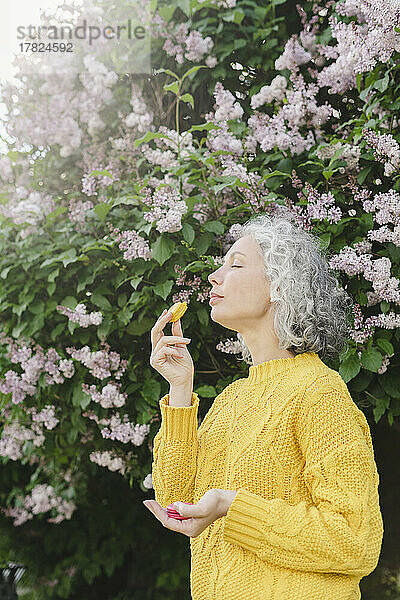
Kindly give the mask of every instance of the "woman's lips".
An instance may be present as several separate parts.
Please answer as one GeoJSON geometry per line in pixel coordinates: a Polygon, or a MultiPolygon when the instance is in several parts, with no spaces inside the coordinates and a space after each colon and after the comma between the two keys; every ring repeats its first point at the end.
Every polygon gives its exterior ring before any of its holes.
{"type": "Polygon", "coordinates": [[[215,302],[223,299],[223,297],[215,296],[214,296],[209,300],[209,304],[211,305],[215,303],[215,302]]]}

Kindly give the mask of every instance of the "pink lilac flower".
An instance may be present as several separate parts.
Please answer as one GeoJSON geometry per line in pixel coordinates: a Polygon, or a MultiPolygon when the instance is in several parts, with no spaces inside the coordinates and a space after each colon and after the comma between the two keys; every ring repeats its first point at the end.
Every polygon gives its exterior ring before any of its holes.
{"type": "Polygon", "coordinates": [[[275,101],[281,102],[284,99],[287,87],[287,79],[281,75],[277,75],[272,81],[270,85],[264,85],[257,94],[253,95],[251,99],[251,107],[255,109],[265,104],[269,104],[275,101]]]}
{"type": "Polygon", "coordinates": [[[125,414],[122,421],[120,416],[117,412],[108,419],[104,419],[102,420],[104,424],[108,425],[108,427],[104,427],[101,431],[102,436],[109,439],[116,440],[126,443],[130,442],[135,445],[138,446],[142,445],[144,440],[150,429],[149,425],[145,424],[133,424],[129,422],[129,416],[125,414]]]}
{"type": "Polygon", "coordinates": [[[1,332],[0,335],[0,343],[8,343],[8,351],[5,356],[13,363],[20,363],[23,372],[20,374],[12,370],[8,370],[4,375],[4,379],[0,379],[0,391],[4,394],[12,393],[12,403],[19,404],[25,399],[26,395],[32,396],[36,391],[36,386],[41,375],[46,372],[46,384],[51,385],[55,383],[64,383],[65,377],[69,378],[73,376],[74,372],[72,361],[64,361],[55,349],[49,348],[46,352],[37,344],[35,344],[36,353],[34,354],[29,342],[19,340],[15,341],[1,332]]]}
{"type": "Polygon", "coordinates": [[[109,223],[110,234],[118,244],[118,248],[124,251],[123,258],[126,260],[133,260],[137,258],[142,258],[145,260],[151,260],[151,252],[149,244],[141,235],[134,230],[125,230],[121,232],[118,227],[114,227],[109,223]]]}
{"type": "Polygon", "coordinates": [[[23,447],[26,441],[31,441],[35,447],[39,447],[43,445],[45,441],[45,437],[41,426],[35,423],[29,428],[22,425],[17,421],[15,421],[10,424],[5,424],[1,435],[0,444],[0,456],[6,457],[14,461],[22,458],[24,454],[23,447]]]}
{"type": "Polygon", "coordinates": [[[156,228],[160,233],[165,232],[172,233],[180,230],[182,227],[181,219],[188,209],[185,201],[181,199],[180,193],[171,186],[164,186],[159,189],[155,190],[152,195],[147,190],[147,194],[141,200],[151,208],[143,216],[145,220],[151,223],[156,222],[156,228]]]}
{"type": "Polygon", "coordinates": [[[48,522],[55,523],[59,523],[65,520],[71,519],[72,515],[76,508],[76,506],[73,502],[65,500],[62,497],[57,495],[54,489],[51,485],[41,484],[37,484],[25,498],[18,498],[22,506],[11,507],[6,509],[2,509],[4,514],[14,519],[13,525],[18,527],[35,516],[35,515],[54,510],[58,513],[56,517],[47,519],[48,522]]]}
{"type": "Polygon", "coordinates": [[[120,407],[125,404],[127,395],[119,392],[121,384],[113,383],[109,383],[102,388],[101,392],[98,391],[95,385],[88,386],[87,384],[83,383],[82,385],[82,389],[85,393],[89,395],[94,402],[99,403],[103,408],[120,407]]]}
{"type": "Polygon", "coordinates": [[[127,466],[124,460],[119,456],[115,453],[111,451],[94,451],[89,454],[89,458],[92,462],[96,463],[101,466],[106,467],[111,471],[115,472],[116,471],[120,472],[123,475],[125,472],[127,466]]]}
{"type": "Polygon", "coordinates": [[[114,376],[117,380],[121,377],[125,370],[128,363],[127,359],[122,360],[119,354],[115,351],[109,352],[110,346],[106,343],[100,344],[105,347],[103,350],[93,351],[86,345],[79,350],[73,347],[67,347],[66,352],[70,354],[75,360],[77,360],[86,366],[91,374],[95,377],[101,379],[111,376],[111,371],[115,371],[114,376]]]}
{"type": "Polygon", "coordinates": [[[224,341],[220,341],[216,346],[216,349],[222,352],[230,354],[236,354],[242,351],[241,350],[241,349],[239,341],[232,339],[234,338],[230,338],[224,341]]]}
{"type": "Polygon", "coordinates": [[[59,305],[55,308],[60,312],[68,317],[71,322],[79,323],[80,326],[86,328],[91,324],[100,325],[102,321],[103,317],[101,312],[92,312],[86,315],[86,309],[85,304],[79,303],[74,310],[71,309],[65,306],[59,305]]]}
{"type": "Polygon", "coordinates": [[[374,154],[376,159],[385,165],[384,174],[387,178],[396,171],[400,170],[400,146],[391,134],[383,134],[379,132],[364,128],[362,132],[368,146],[374,148],[374,154]]]}

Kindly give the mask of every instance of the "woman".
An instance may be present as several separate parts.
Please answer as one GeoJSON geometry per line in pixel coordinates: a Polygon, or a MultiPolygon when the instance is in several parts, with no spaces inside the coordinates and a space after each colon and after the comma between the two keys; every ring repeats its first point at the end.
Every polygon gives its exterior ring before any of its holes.
{"type": "Polygon", "coordinates": [[[346,347],[351,300],[332,274],[316,237],[291,223],[288,217],[259,215],[245,224],[221,266],[208,277],[213,292],[221,297],[210,300],[212,320],[237,333],[244,360],[250,364],[248,377],[235,380],[216,397],[203,422],[197,430],[198,395],[193,392],[193,365],[179,321],[172,324],[172,336],[162,335],[170,316],[164,311],[151,331],[152,349],[150,364],[170,382],[170,392],[160,400],[162,425],[154,440],[152,477],[156,500],[144,502],[166,528],[190,536],[192,600],[360,600],[359,580],[372,572],[378,563],[383,535],[383,522],[379,504],[377,472],[369,427],[365,417],[351,398],[347,386],[337,371],[327,367],[318,356],[336,355],[346,347]],[[172,503],[185,520],[169,518],[164,507],[172,503]]]}

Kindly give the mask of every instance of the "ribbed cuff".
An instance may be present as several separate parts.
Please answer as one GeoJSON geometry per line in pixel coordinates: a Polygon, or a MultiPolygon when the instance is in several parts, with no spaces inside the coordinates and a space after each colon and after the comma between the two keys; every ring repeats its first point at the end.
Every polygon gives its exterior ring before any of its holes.
{"type": "Polygon", "coordinates": [[[267,501],[263,498],[244,489],[239,489],[230,507],[224,520],[224,531],[223,536],[225,541],[231,543],[236,544],[249,551],[256,552],[259,550],[265,536],[263,536],[263,526],[265,526],[265,519],[267,507],[267,501]]]}
{"type": "Polygon", "coordinates": [[[167,440],[192,441],[197,440],[198,421],[197,416],[199,404],[199,398],[196,392],[192,392],[191,407],[174,407],[169,405],[169,394],[165,394],[159,402],[162,418],[162,435],[167,440]]]}

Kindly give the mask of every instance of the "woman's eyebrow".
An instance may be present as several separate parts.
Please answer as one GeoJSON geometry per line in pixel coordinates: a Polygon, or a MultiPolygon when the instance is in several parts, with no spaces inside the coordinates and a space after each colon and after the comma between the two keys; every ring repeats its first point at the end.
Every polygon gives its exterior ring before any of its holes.
{"type": "Polygon", "coordinates": [[[233,256],[235,254],[240,254],[244,256],[246,256],[245,254],[239,251],[234,251],[230,254],[232,255],[227,254],[224,258],[224,260],[228,258],[229,258],[229,256],[233,256]]]}

